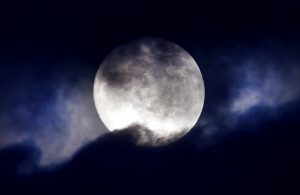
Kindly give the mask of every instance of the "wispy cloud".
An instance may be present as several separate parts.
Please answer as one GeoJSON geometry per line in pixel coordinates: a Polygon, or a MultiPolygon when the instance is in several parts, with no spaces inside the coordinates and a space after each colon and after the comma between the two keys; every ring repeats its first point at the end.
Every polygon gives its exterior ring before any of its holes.
{"type": "Polygon", "coordinates": [[[233,93],[232,101],[230,107],[230,112],[237,114],[242,114],[246,112],[250,109],[256,106],[264,106],[267,108],[273,108],[289,102],[299,97],[300,93],[300,71],[298,67],[294,65],[281,65],[285,68],[278,68],[278,63],[273,66],[269,64],[260,64],[252,60],[246,63],[241,65],[242,67],[237,73],[239,74],[238,87],[233,93]]]}
{"type": "Polygon", "coordinates": [[[214,71],[210,74],[215,74],[223,78],[219,81],[216,81],[216,77],[206,77],[207,90],[216,92],[217,97],[205,97],[213,100],[207,100],[210,105],[204,105],[204,110],[197,125],[201,130],[201,146],[209,143],[217,137],[221,137],[238,129],[244,129],[245,121],[245,117],[250,125],[257,125],[265,119],[274,117],[279,109],[300,99],[300,64],[299,59],[287,56],[283,53],[279,57],[271,54],[267,54],[262,51],[248,51],[240,55],[222,54],[223,57],[216,57],[214,71]],[[223,66],[228,66],[225,72],[223,66]],[[264,114],[258,114],[264,110],[264,114]]]}
{"type": "Polygon", "coordinates": [[[58,75],[53,82],[53,80],[40,83],[37,83],[32,72],[28,77],[22,74],[20,80],[24,79],[26,83],[17,81],[16,85],[10,84],[9,90],[5,99],[1,102],[3,105],[0,120],[0,149],[20,143],[32,143],[40,152],[38,159],[39,166],[46,166],[59,164],[69,159],[84,145],[96,139],[107,132],[98,115],[95,108],[92,95],[93,83],[93,76],[87,75],[83,71],[75,75],[76,79],[71,80],[71,76],[65,75],[62,80],[58,75]],[[15,100],[10,99],[15,96],[15,100]]]}
{"type": "Polygon", "coordinates": [[[76,87],[66,85],[57,90],[54,100],[52,105],[54,109],[52,113],[44,120],[47,123],[41,123],[40,129],[44,129],[34,136],[35,143],[37,144],[42,151],[42,156],[40,164],[43,165],[55,164],[70,158],[78,149],[89,142],[94,140],[105,133],[106,129],[102,123],[95,110],[92,95],[92,91],[90,86],[83,82],[78,84],[76,87]],[[53,118],[58,121],[58,124],[53,123],[53,118]]]}

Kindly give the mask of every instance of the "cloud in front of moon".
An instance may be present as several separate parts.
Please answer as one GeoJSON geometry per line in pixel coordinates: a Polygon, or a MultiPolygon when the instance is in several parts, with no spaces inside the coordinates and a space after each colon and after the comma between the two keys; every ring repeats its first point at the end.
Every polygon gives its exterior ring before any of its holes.
{"type": "Polygon", "coordinates": [[[202,76],[199,68],[193,58],[182,48],[176,44],[171,42],[156,38],[144,38],[135,40],[114,49],[103,61],[96,75],[94,86],[94,99],[97,110],[101,119],[109,130],[115,132],[124,130],[132,132],[138,145],[145,145],[156,146],[165,145],[178,139],[188,132],[196,123],[202,110],[204,101],[204,85],[202,76]]]}

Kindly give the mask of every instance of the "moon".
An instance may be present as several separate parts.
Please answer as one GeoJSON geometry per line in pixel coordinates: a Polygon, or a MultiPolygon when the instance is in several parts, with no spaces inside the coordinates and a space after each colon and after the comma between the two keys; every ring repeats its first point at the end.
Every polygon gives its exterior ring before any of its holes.
{"type": "Polygon", "coordinates": [[[141,38],[129,42],[116,48],[104,59],[99,68],[96,75],[94,84],[93,95],[96,109],[102,121],[109,131],[116,133],[127,133],[131,135],[136,145],[145,146],[162,146],[174,142],[185,135],[189,131],[193,128],[200,116],[204,103],[205,90],[202,75],[198,66],[194,59],[182,48],[175,43],[158,38],[141,38]]]}

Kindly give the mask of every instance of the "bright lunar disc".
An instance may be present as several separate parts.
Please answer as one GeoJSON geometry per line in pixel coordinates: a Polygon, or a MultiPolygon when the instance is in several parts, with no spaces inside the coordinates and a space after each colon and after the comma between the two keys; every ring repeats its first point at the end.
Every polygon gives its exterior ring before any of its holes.
{"type": "Polygon", "coordinates": [[[107,128],[113,132],[129,132],[133,137],[137,145],[156,146],[166,145],[178,139],[187,133],[196,123],[201,113],[204,102],[204,82],[199,68],[193,58],[181,47],[174,43],[157,38],[145,38],[135,40],[116,48],[105,58],[97,72],[94,84],[94,99],[97,111],[101,119],[107,128]]]}

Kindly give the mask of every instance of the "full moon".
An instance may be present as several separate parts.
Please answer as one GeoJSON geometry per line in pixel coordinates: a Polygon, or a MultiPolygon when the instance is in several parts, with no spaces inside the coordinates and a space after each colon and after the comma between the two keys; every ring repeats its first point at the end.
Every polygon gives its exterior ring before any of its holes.
{"type": "Polygon", "coordinates": [[[93,93],[95,105],[100,118],[109,131],[114,132],[126,132],[130,134],[137,145],[148,146],[162,146],[174,142],[183,136],[192,129],[200,116],[203,107],[205,90],[202,75],[198,66],[194,59],[182,48],[175,43],[158,38],[141,38],[129,42],[114,49],[102,62],[97,72],[94,84],[94,89],[93,93]]]}

